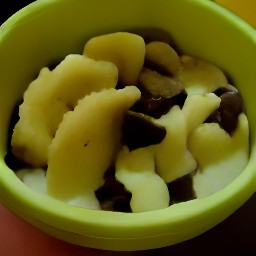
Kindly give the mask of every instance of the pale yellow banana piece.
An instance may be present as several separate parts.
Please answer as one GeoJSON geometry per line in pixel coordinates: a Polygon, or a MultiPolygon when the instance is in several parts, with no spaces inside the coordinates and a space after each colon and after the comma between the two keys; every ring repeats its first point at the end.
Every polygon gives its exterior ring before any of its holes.
{"type": "Polygon", "coordinates": [[[94,37],[87,42],[84,48],[84,55],[97,60],[104,60],[112,62],[118,67],[119,74],[119,78],[122,83],[126,85],[134,84],[138,78],[140,72],[142,68],[144,63],[145,53],[145,43],[142,37],[138,35],[126,32],[117,32],[115,33],[94,37]]]}
{"type": "Polygon", "coordinates": [[[188,94],[201,94],[213,92],[217,89],[221,87],[228,87],[228,81],[225,75],[221,69],[205,60],[190,56],[184,55],[180,57],[181,63],[181,68],[178,77],[182,84],[188,94]]]}
{"type": "Polygon", "coordinates": [[[187,125],[185,117],[182,111],[178,106],[174,106],[168,113],[156,121],[157,122],[162,125],[166,128],[167,133],[163,141],[155,147],[155,156],[157,171],[166,183],[170,182],[187,174],[195,170],[197,166],[197,164],[194,158],[187,148],[187,125]]]}
{"type": "Polygon", "coordinates": [[[187,134],[188,134],[196,129],[200,124],[204,123],[204,122],[211,113],[218,109],[220,105],[221,99],[213,93],[206,93],[208,94],[188,95],[188,96],[186,100],[182,109],[182,113],[183,113],[186,120],[187,128],[187,134]]]}
{"type": "Polygon", "coordinates": [[[243,113],[238,116],[238,125],[233,135],[231,136],[216,123],[205,123],[200,125],[188,138],[188,146],[193,155],[198,162],[199,166],[199,169],[193,179],[195,191],[198,197],[205,197],[223,188],[236,178],[244,169],[248,163],[249,155],[249,130],[247,116],[243,113]]]}
{"type": "Polygon", "coordinates": [[[167,185],[164,181],[155,171],[154,150],[154,146],[148,146],[150,147],[141,148],[134,150],[130,152],[126,146],[119,152],[116,163],[116,176],[117,180],[123,184],[128,191],[132,193],[132,196],[130,204],[132,212],[142,212],[156,210],[165,208],[169,206],[170,199],[167,185]]]}
{"type": "Polygon", "coordinates": [[[96,199],[94,191],[100,187],[104,182],[103,175],[112,162],[118,148],[121,142],[121,127],[124,113],[140,98],[140,91],[135,86],[128,86],[121,90],[111,89],[104,90],[100,92],[92,94],[83,98],[72,112],[66,113],[53,140],[49,150],[49,157],[47,173],[47,190],[49,194],[61,200],[72,200],[82,195],[86,195],[93,206],[95,205],[96,199]]]}
{"type": "Polygon", "coordinates": [[[111,63],[103,61],[97,61],[87,58],[82,55],[68,55],[52,72],[47,68],[42,69],[37,79],[30,84],[24,95],[24,101],[21,105],[19,111],[20,119],[14,129],[12,140],[12,147],[15,155],[33,166],[38,167],[47,165],[48,148],[65,113],[74,108],[78,100],[89,94],[93,91],[99,91],[105,88],[113,88],[117,85],[118,71],[115,65],[111,63]]]}

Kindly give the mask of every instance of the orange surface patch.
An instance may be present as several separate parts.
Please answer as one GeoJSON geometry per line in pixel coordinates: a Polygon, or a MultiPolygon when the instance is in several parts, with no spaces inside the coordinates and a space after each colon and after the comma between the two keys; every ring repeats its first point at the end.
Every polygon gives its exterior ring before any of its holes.
{"type": "Polygon", "coordinates": [[[256,28],[256,1],[254,0],[215,0],[215,2],[219,4],[228,9],[239,16],[255,28],[256,28]]]}

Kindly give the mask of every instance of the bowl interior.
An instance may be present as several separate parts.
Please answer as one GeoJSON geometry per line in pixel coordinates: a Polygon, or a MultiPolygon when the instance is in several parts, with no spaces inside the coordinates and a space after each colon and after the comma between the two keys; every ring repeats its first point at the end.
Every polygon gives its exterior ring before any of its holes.
{"type": "Polygon", "coordinates": [[[19,12],[6,22],[0,29],[0,125],[0,199],[6,206],[25,219],[36,226],[57,237],[73,243],[102,249],[125,250],[148,249],[173,244],[193,237],[203,232],[217,224],[233,212],[247,200],[255,190],[256,160],[255,142],[256,120],[254,113],[254,95],[256,91],[256,53],[255,32],[251,27],[234,15],[210,1],[204,0],[195,1],[187,0],[143,0],[137,1],[125,0],[121,1],[115,0],[104,1],[98,0],[78,0],[74,1],[64,0],[45,0],[35,2],[19,12]],[[31,80],[35,78],[41,68],[61,60],[69,53],[81,53],[86,40],[93,36],[116,31],[123,31],[146,27],[157,27],[170,32],[175,43],[183,52],[203,58],[214,63],[223,69],[240,91],[244,99],[250,126],[251,157],[247,167],[239,177],[224,189],[207,198],[178,204],[163,210],[136,214],[131,214],[96,211],[72,207],[48,197],[36,194],[26,187],[4,163],[9,122],[12,110],[31,80]]]}

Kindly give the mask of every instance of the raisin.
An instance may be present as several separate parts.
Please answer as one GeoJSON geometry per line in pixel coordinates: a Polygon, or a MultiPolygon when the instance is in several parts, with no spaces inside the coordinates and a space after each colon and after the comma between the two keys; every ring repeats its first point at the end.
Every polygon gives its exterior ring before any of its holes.
{"type": "Polygon", "coordinates": [[[131,212],[130,202],[132,195],[130,192],[125,189],[124,185],[117,181],[115,177],[115,169],[112,167],[107,170],[104,176],[105,181],[103,185],[98,189],[95,192],[96,197],[100,203],[102,210],[114,211],[125,212],[131,212]]]}
{"type": "Polygon", "coordinates": [[[140,99],[135,103],[131,109],[132,111],[139,112],[157,119],[168,112],[174,105],[178,105],[182,108],[187,97],[186,91],[182,91],[182,92],[170,98],[166,98],[161,96],[155,97],[148,93],[143,93],[142,91],[142,95],[140,99]]]}
{"type": "Polygon", "coordinates": [[[214,112],[209,116],[205,122],[208,123],[214,122],[217,123],[231,136],[236,129],[238,121],[238,117],[240,113],[244,112],[244,108],[242,98],[239,92],[235,90],[229,90],[225,88],[220,88],[214,92],[215,94],[221,98],[221,100],[220,107],[214,112]]]}
{"type": "Polygon", "coordinates": [[[125,145],[130,149],[128,150],[133,150],[139,148],[157,144],[161,142],[164,138],[166,134],[166,129],[162,126],[153,122],[151,118],[143,114],[134,112],[129,110],[125,115],[122,130],[123,131],[122,140],[123,145],[125,145]]]}
{"type": "Polygon", "coordinates": [[[182,177],[175,180],[167,184],[170,196],[170,205],[177,203],[182,202],[188,201],[196,198],[196,196],[193,187],[193,183],[192,174],[187,174],[182,177]]]}

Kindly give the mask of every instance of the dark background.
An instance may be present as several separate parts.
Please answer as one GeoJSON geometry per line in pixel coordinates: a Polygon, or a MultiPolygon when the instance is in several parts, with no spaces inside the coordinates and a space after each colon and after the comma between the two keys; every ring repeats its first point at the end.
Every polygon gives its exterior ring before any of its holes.
{"type": "MultiPolygon", "coordinates": [[[[136,252],[109,252],[105,255],[117,255],[123,256],[140,255],[150,256],[151,255],[197,255],[230,255],[234,254],[239,255],[256,255],[256,195],[253,195],[250,200],[246,202],[243,206],[232,215],[216,227],[197,237],[186,242],[181,243],[177,245],[155,250],[136,252]]],[[[20,9],[33,1],[19,0],[0,0],[0,24],[4,22],[7,18],[20,9]]],[[[79,251],[79,255],[90,255],[91,254],[81,248],[71,245],[70,250],[70,255],[78,255],[76,252],[79,251]]],[[[40,231],[34,230],[36,236],[41,237],[40,231]]],[[[55,241],[49,238],[50,241],[59,245],[59,241],[55,241]]],[[[12,242],[14,247],[17,242],[17,237],[12,242]]],[[[21,233],[19,232],[20,237],[18,239],[22,240],[23,238],[21,233]]],[[[44,242],[46,247],[48,240],[44,237],[45,241],[44,242]]],[[[63,255],[57,251],[57,250],[55,255],[63,255]]],[[[68,246],[63,243],[63,247],[68,246]]],[[[28,244],[23,246],[29,246],[29,242],[28,244]]],[[[101,255],[104,255],[103,251],[101,255]]]]}
{"type": "Polygon", "coordinates": [[[23,0],[0,0],[0,24],[2,23],[10,16],[14,13],[28,4],[35,1],[23,0]]]}

